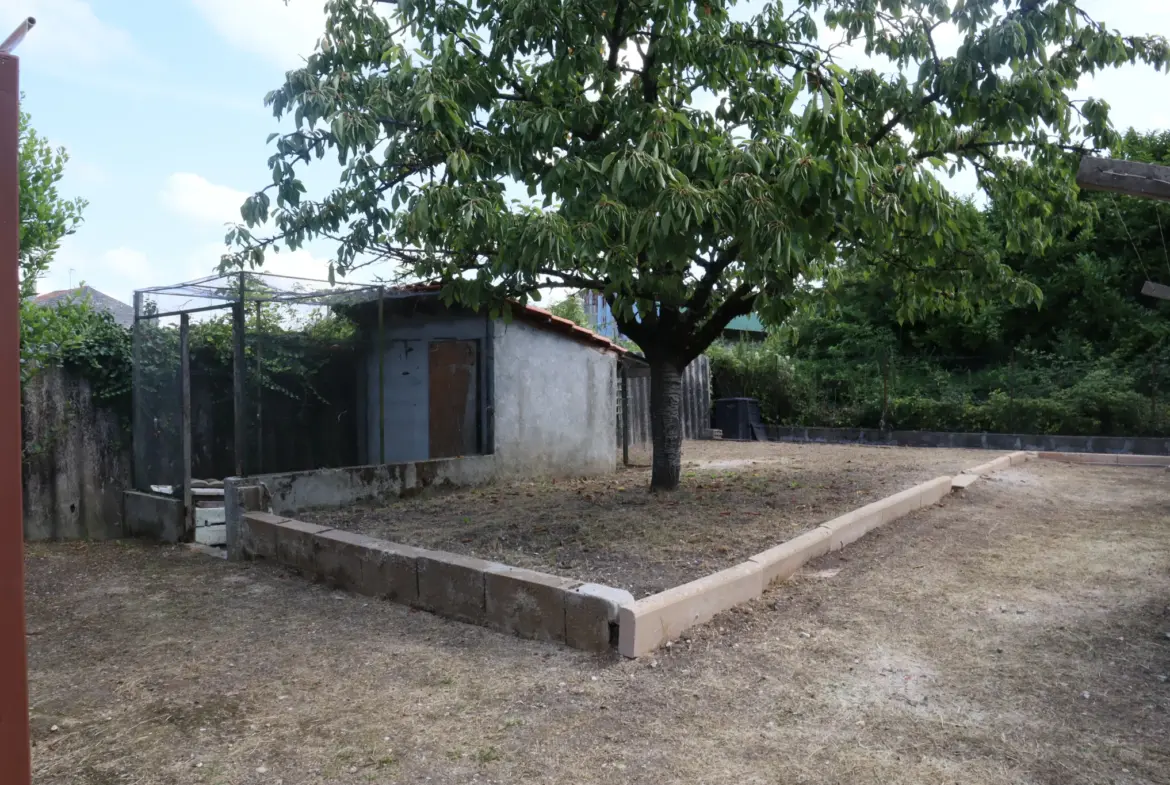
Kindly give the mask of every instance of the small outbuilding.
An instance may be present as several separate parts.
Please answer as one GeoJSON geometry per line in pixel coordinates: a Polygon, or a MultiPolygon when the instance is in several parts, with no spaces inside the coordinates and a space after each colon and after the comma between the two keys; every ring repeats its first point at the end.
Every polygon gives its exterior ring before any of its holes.
{"type": "Polygon", "coordinates": [[[509,320],[444,304],[435,288],[416,287],[387,292],[348,307],[364,338],[365,353],[358,363],[358,452],[367,464],[398,463],[473,455],[493,455],[494,475],[570,475],[608,472],[617,468],[618,362],[638,363],[629,352],[610,340],[537,308],[513,305],[509,320]]]}

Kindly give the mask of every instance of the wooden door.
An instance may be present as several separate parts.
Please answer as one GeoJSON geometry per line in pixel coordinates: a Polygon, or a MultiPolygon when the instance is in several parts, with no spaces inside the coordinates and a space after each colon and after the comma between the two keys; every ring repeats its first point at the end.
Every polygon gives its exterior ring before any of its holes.
{"type": "Polygon", "coordinates": [[[473,340],[445,340],[431,342],[429,352],[429,450],[431,458],[444,458],[478,453],[478,437],[477,342],[473,340]]]}

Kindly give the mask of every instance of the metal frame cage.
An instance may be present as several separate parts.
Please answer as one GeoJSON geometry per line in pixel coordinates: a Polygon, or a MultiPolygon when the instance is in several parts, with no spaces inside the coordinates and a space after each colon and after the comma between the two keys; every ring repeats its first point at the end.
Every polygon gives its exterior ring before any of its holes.
{"type": "Polygon", "coordinates": [[[133,482],[137,490],[183,496],[190,517],[192,480],[359,464],[357,439],[358,365],[367,338],[348,317],[346,307],[377,299],[380,337],[384,286],[344,283],[246,271],[216,275],[172,285],[137,290],[134,295],[133,482]]]}

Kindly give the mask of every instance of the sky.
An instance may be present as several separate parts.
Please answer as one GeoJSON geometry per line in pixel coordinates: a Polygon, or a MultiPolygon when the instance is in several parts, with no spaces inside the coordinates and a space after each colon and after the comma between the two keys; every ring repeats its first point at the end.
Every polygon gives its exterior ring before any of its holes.
{"type": "MultiPolygon", "coordinates": [[[[33,127],[71,155],[61,191],[88,200],[84,225],[65,240],[39,290],[45,292],[85,283],[129,303],[134,289],[174,283],[213,273],[222,252],[226,224],[239,219],[239,207],[246,195],[269,182],[267,135],[280,127],[263,104],[264,95],[281,84],[285,73],[311,53],[323,27],[323,0],[0,0],[0,39],[25,16],[35,16],[38,23],[19,49],[25,110],[31,113],[33,127]]],[[[1146,131],[1170,128],[1170,76],[1141,66],[1103,73],[1081,84],[1076,94],[1103,98],[1110,103],[1115,126],[1146,131]]],[[[1170,0],[1082,0],[1082,8],[1111,27],[1130,34],[1170,33],[1170,0]]],[[[331,245],[319,243],[299,252],[269,256],[266,271],[316,278],[325,278],[331,245]]],[[[363,278],[390,277],[391,271],[366,268],[363,278]]],[[[309,179],[310,192],[331,183],[326,177],[309,179]]]]}

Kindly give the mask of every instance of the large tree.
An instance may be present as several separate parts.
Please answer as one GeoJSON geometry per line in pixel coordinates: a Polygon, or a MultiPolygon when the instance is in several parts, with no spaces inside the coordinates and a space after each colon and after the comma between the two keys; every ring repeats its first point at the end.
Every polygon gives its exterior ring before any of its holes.
{"type": "Polygon", "coordinates": [[[54,255],[64,237],[74,232],[81,222],[81,215],[86,203],[83,199],[66,199],[58,192],[58,184],[63,177],[68,155],[63,147],[55,148],[31,127],[29,114],[21,111],[18,119],[19,225],[19,248],[20,294],[22,299],[35,295],[37,281],[48,269],[54,255]]]}
{"type": "Polygon", "coordinates": [[[644,351],[652,370],[653,489],[674,489],[680,480],[680,372],[737,316],[755,311],[772,323],[783,321],[808,288],[837,273],[842,255],[895,282],[906,315],[944,308],[992,293],[1016,298],[1035,294],[995,253],[982,253],[967,242],[978,217],[972,204],[951,196],[940,177],[954,167],[972,172],[979,187],[1016,206],[1011,244],[1041,248],[1073,200],[1074,151],[1114,143],[1103,101],[1074,102],[1068,95],[1083,74],[1136,61],[1165,65],[1168,45],[1161,37],[1122,37],[1089,18],[1070,0],[810,0],[736,4],[730,0],[401,0],[394,6],[363,0],[332,0],[319,49],[267,99],[277,117],[292,116],[296,130],[274,135],[273,184],[245,202],[242,225],[228,234],[241,251],[229,262],[258,265],[268,249],[326,236],[339,243],[331,274],[372,259],[390,260],[415,277],[442,281],[449,301],[495,309],[508,298],[524,301],[556,286],[603,292],[622,331],[644,351]],[[310,200],[301,179],[306,166],[330,153],[339,157],[343,172],[335,190],[310,200]],[[820,34],[824,28],[852,46],[831,47],[820,34]],[[847,66],[863,49],[875,65],[847,66]],[[534,199],[513,199],[509,182],[534,199]]]}

